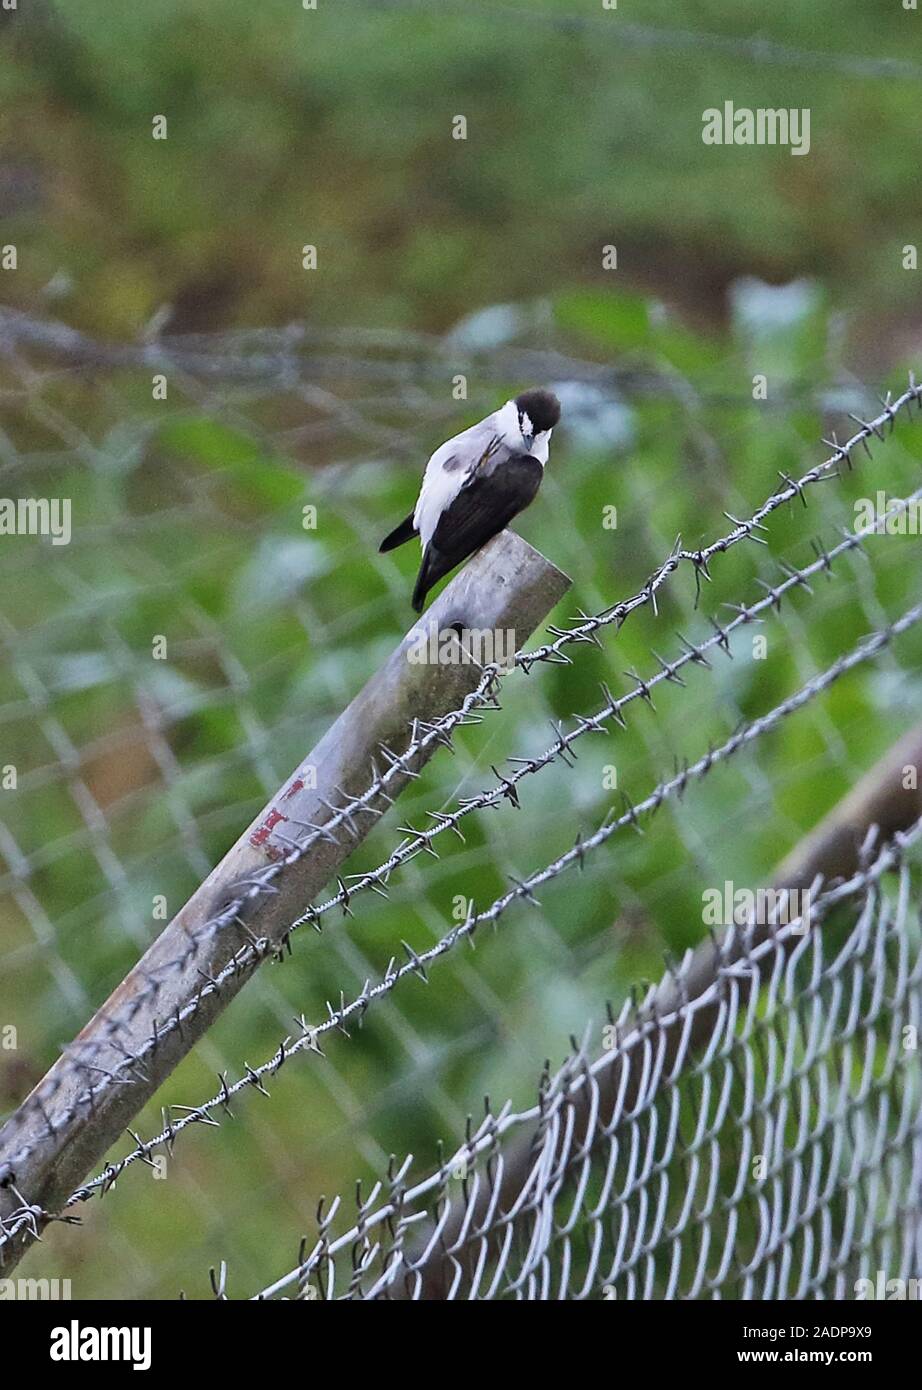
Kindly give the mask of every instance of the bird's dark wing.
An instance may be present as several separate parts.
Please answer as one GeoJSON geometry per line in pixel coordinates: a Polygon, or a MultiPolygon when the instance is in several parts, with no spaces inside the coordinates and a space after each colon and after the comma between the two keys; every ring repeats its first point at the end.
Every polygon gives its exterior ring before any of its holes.
{"type": "Polygon", "coordinates": [[[504,528],[512,518],[530,504],[537,492],[543,476],[542,464],[528,456],[515,456],[504,462],[489,475],[477,474],[464,485],[440,519],[432,538],[432,548],[446,564],[443,573],[479,549],[485,542],[504,528]]]}
{"type": "Polygon", "coordinates": [[[413,596],[413,606],[417,612],[421,611],[427,592],[445,575],[496,535],[533,500],[543,477],[542,464],[528,456],[512,456],[488,475],[478,473],[463,486],[453,501],[441,516],[430,543],[426,548],[413,596]]]}

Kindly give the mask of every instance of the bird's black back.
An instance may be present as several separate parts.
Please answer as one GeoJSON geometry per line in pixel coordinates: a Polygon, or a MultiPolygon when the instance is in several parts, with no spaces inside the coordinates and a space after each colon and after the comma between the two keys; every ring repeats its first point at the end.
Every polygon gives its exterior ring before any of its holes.
{"type": "Polygon", "coordinates": [[[413,597],[414,606],[419,612],[427,592],[438,580],[479,549],[490,539],[504,529],[515,516],[531,503],[539,488],[543,475],[543,466],[531,456],[518,456],[509,459],[488,476],[480,476],[462,488],[441,517],[425,553],[413,597]]]}

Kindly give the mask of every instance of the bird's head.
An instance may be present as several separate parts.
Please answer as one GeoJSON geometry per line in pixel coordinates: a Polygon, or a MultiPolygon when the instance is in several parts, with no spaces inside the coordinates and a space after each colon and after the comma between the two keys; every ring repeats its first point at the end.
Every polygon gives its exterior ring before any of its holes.
{"type": "Polygon", "coordinates": [[[559,400],[552,392],[542,389],[533,389],[522,393],[515,398],[519,427],[527,453],[531,451],[536,441],[540,442],[546,438],[559,421],[561,412],[559,400]]]}

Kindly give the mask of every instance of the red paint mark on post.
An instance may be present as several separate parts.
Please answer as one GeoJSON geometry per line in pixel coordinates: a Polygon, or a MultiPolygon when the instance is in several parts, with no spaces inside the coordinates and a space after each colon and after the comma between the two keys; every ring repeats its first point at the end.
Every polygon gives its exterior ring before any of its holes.
{"type": "Polygon", "coordinates": [[[285,822],[289,819],[276,809],[272,809],[261,824],[250,836],[250,843],[255,847],[264,847],[274,827],[281,822],[285,822]]]}

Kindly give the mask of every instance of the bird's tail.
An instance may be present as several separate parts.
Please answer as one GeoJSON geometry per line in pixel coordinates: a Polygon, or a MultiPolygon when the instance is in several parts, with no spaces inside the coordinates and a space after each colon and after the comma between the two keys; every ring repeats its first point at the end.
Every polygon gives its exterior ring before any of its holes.
{"type": "Polygon", "coordinates": [[[421,613],[428,593],[433,586],[446,571],[441,561],[442,557],[437,554],[431,544],[426,547],[412,596],[412,605],[415,612],[421,613]]]}
{"type": "Polygon", "coordinates": [[[379,552],[387,552],[405,543],[416,535],[414,523],[414,513],[411,512],[380,544],[379,552]]]}

